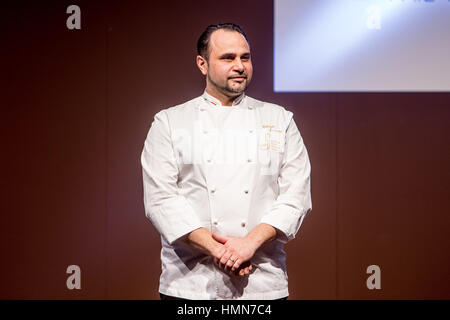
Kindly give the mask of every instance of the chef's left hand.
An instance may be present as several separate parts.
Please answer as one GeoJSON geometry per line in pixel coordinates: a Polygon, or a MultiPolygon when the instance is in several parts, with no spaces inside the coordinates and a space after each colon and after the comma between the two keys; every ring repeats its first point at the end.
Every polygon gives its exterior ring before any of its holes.
{"type": "Polygon", "coordinates": [[[213,233],[212,235],[215,240],[223,244],[226,250],[225,252],[219,260],[220,265],[225,271],[229,271],[234,272],[239,269],[240,266],[251,259],[254,255],[258,247],[257,243],[246,237],[242,238],[228,237],[221,236],[213,233]]]}

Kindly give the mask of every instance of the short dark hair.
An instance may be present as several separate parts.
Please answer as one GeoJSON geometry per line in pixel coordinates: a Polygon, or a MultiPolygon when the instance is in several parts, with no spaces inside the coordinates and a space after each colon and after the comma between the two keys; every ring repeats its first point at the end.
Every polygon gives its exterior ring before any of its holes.
{"type": "Polygon", "coordinates": [[[239,25],[232,23],[222,23],[224,24],[209,25],[201,35],[197,42],[197,51],[198,55],[203,56],[207,61],[209,58],[209,45],[211,34],[215,31],[221,29],[232,31],[235,31],[239,33],[248,41],[246,36],[243,30],[239,25]]]}

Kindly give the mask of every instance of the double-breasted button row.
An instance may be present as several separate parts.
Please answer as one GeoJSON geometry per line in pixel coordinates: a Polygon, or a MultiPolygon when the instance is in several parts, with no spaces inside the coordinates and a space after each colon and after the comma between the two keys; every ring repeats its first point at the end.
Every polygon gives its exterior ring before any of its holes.
{"type": "MultiPolygon", "coordinates": [[[[204,134],[208,134],[210,132],[208,130],[204,129],[203,132],[204,134]]],[[[250,128],[249,133],[253,133],[254,131],[255,130],[251,129],[250,128]]]]}
{"type": "MultiPolygon", "coordinates": [[[[211,194],[213,194],[217,191],[216,190],[215,188],[211,188],[210,191],[211,194]]],[[[247,194],[249,193],[249,190],[244,190],[244,193],[247,194]]]]}
{"type": "MultiPolygon", "coordinates": [[[[253,159],[249,158],[247,159],[247,163],[252,163],[253,161],[253,159]]],[[[212,163],[212,159],[207,159],[207,161],[206,159],[207,163],[212,163]]]]}
{"type": "MultiPolygon", "coordinates": [[[[215,218],[213,221],[213,225],[216,226],[218,226],[219,223],[218,222],[215,218]]],[[[246,227],[246,221],[242,221],[241,223],[241,227],[244,228],[246,227]]]]}

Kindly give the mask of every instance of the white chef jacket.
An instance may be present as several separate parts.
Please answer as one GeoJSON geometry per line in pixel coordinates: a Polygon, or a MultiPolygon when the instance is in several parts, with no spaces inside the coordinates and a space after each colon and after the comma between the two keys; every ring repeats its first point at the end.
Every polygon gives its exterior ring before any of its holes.
{"type": "Polygon", "coordinates": [[[277,105],[256,100],[243,94],[235,100],[232,106],[222,106],[221,102],[204,91],[203,95],[180,105],[161,110],[156,115],[146,138],[141,158],[143,177],[145,213],[160,233],[162,245],[161,257],[162,267],[159,291],[164,294],[189,299],[278,299],[289,295],[284,244],[294,238],[304,218],[312,208],[310,189],[310,163],[306,147],[290,112],[277,105]],[[250,275],[242,277],[226,274],[215,266],[212,258],[178,240],[181,237],[200,227],[224,236],[243,237],[260,223],[266,223],[281,231],[279,238],[262,246],[251,259],[254,269],[250,275]]]}

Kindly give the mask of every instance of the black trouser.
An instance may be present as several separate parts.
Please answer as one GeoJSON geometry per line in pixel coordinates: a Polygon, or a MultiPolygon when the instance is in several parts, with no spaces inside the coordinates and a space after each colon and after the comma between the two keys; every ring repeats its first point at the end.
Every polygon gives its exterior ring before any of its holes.
{"type": "MultiPolygon", "coordinates": [[[[161,293],[160,292],[160,296],[161,300],[176,300],[185,301],[189,301],[189,299],[187,299],[176,297],[165,295],[161,293]]],[[[275,299],[273,300],[287,300],[288,297],[283,297],[285,298],[275,299]]]]}

